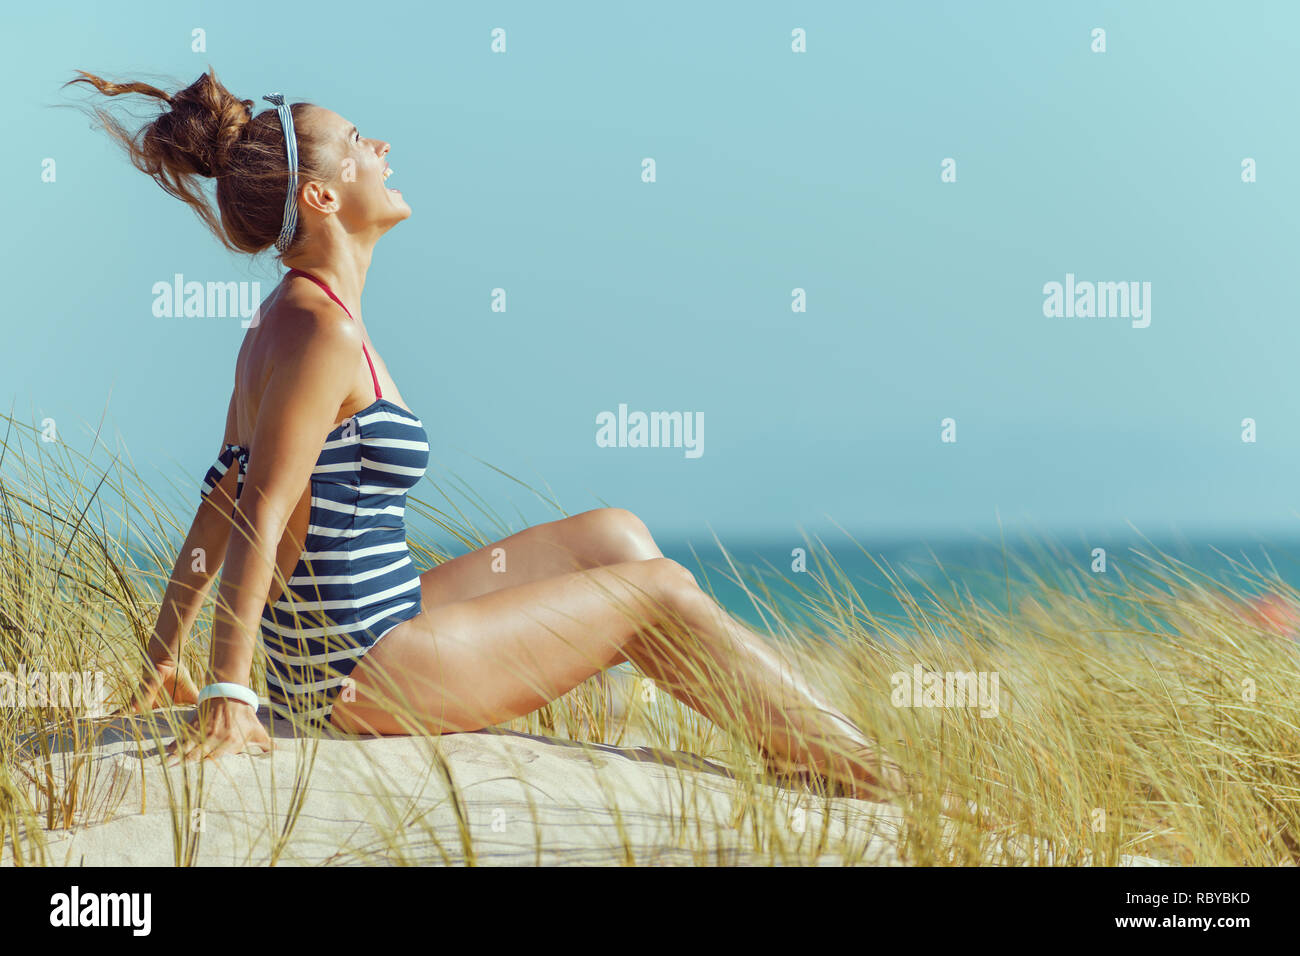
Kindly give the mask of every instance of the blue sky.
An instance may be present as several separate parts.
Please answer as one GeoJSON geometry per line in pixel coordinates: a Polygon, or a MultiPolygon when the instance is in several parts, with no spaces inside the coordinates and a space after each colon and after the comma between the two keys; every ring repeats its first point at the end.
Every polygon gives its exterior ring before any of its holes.
{"type": "Polygon", "coordinates": [[[16,141],[1,153],[8,322],[0,358],[0,395],[22,420],[54,417],[65,441],[83,446],[106,407],[111,439],[158,488],[196,486],[218,448],[241,330],[237,318],[156,318],[151,288],[161,280],[276,282],[275,262],[230,255],[75,110],[61,85],[76,68],[185,86],[209,66],[242,98],[274,91],[330,107],[394,146],[389,161],[415,214],[380,241],[366,291],[363,314],[378,349],[431,436],[434,478],[457,475],[518,527],[554,513],[483,462],[552,492],[570,513],[608,502],[636,510],[659,535],[762,538],[843,527],[861,535],[969,535],[1007,524],[1063,532],[1136,526],[1143,531],[1294,533],[1297,529],[1296,238],[1300,17],[1294,4],[923,3],[386,4],[360,16],[356,4],[193,3],[11,7],[0,51],[16,141]],[[1125,319],[1045,317],[1043,285],[1070,274],[1081,280],[1151,282],[1151,326],[1138,330],[1125,319]],[[705,450],[597,447],[596,415],[619,407],[703,414],[705,450]],[[940,442],[941,420],[956,420],[957,443],[940,442]],[[792,29],[807,30],[807,53],[791,52],[792,29]],[[1244,417],[1257,420],[1257,442],[1241,442],[1244,417]],[[941,162],[956,159],[957,182],[941,183],[941,162]],[[807,312],[791,311],[792,289],[806,289],[807,312]],[[489,48],[494,27],[507,31],[504,55],[489,48]],[[508,311],[491,311],[494,288],[506,289],[508,311]],[[191,52],[193,28],[205,30],[207,52],[191,52]],[[1258,181],[1242,183],[1241,163],[1254,158],[1258,181]],[[657,182],[642,182],[643,158],[655,159],[657,182]],[[56,160],[56,182],[41,181],[44,159],[56,160]],[[1091,51],[1096,27],[1106,29],[1106,52],[1091,51]]]}

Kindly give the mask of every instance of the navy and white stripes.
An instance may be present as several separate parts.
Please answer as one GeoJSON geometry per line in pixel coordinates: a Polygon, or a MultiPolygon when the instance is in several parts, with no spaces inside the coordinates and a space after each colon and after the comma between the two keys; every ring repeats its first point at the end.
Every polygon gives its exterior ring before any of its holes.
{"type": "Polygon", "coordinates": [[[204,498],[215,490],[231,466],[238,460],[239,464],[237,479],[237,497],[242,488],[247,466],[248,450],[239,445],[226,443],[223,447],[218,459],[208,471],[201,487],[201,493],[204,498]]]}
{"type": "MultiPolygon", "coordinates": [[[[376,402],[335,428],[326,439],[311,476],[311,507],[303,552],[286,581],[285,592],[263,609],[261,628],[268,658],[267,681],[272,712],[285,716],[295,714],[318,727],[327,723],[338,690],[363,653],[396,625],[421,613],[419,572],[410,559],[404,522],[407,494],[424,475],[428,460],[428,437],[418,417],[384,398],[376,402]]],[[[207,494],[230,464],[225,452],[203,485],[207,494]]],[[[247,454],[235,451],[231,457],[246,469],[247,454]]]]}

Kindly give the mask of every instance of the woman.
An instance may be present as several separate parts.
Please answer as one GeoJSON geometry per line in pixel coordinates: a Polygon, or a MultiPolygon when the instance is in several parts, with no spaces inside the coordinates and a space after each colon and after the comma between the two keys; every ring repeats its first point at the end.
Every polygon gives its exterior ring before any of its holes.
{"type": "Polygon", "coordinates": [[[412,212],[399,190],[387,188],[389,143],[362,135],[353,123],[331,111],[304,102],[253,113],[253,101],[236,99],[210,72],[174,95],[142,83],[113,83],[82,71],[77,79],[107,96],[139,94],[163,101],[162,114],[133,136],[103,109],[95,112],[140,168],[193,208],[227,247],[254,255],[274,245],[290,271],[265,302],[240,347],[220,455],[204,483],[203,498],[171,577],[131,710],[149,709],[165,687],[175,702],[200,704],[168,754],[190,759],[241,753],[249,745],[271,746],[249,684],[258,630],[266,643],[271,710],[325,728],[360,734],[450,733],[484,728],[530,713],[603,669],[628,660],[667,691],[720,723],[739,720],[752,730],[773,762],[822,774],[857,796],[882,796],[898,789],[902,779],[850,721],[825,703],[760,637],[725,614],[682,566],[664,557],[642,522],[626,510],[606,508],[539,525],[418,574],[409,557],[403,521],[405,497],[427,466],[427,436],[374,347],[361,313],[362,290],[378,239],[412,212]],[[179,665],[180,647],[223,560],[210,663],[213,683],[200,692],[179,665]],[[202,177],[217,179],[215,212],[200,189],[202,177]]]}

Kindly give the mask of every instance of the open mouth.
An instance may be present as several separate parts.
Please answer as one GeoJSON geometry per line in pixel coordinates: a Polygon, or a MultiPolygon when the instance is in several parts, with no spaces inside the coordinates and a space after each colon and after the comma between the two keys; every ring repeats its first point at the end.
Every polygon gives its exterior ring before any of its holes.
{"type": "MultiPolygon", "coordinates": [[[[393,173],[392,167],[386,166],[382,177],[384,182],[387,182],[393,173]]],[[[388,186],[388,191],[401,194],[399,190],[388,186]]]]}

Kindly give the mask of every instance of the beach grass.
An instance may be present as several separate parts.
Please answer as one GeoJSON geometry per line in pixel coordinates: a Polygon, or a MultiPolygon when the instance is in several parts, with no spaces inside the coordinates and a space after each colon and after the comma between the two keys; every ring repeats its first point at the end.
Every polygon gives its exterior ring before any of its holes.
{"type": "MultiPolygon", "coordinates": [[[[781,653],[897,762],[910,780],[891,817],[897,862],[914,865],[1115,865],[1135,856],[1178,865],[1292,865],[1300,853],[1300,645],[1248,609],[1263,591],[1298,607],[1300,596],[1268,570],[1239,565],[1225,584],[1154,548],[1101,572],[1040,542],[1036,560],[1008,560],[1003,601],[976,598],[956,575],[941,588],[881,566],[904,613],[883,618],[822,541],[806,541],[808,568],[803,573],[724,562],[692,569],[705,588],[721,576],[746,589],[781,653]],[[980,675],[998,693],[981,707],[942,697],[964,675],[980,675]],[[902,686],[936,695],[900,702],[902,686]]],[[[879,805],[837,797],[767,769],[759,741],[739,723],[717,724],[623,664],[496,730],[578,744],[593,768],[602,812],[582,821],[588,863],[864,863],[879,805]],[[676,808],[648,840],[634,783],[599,768],[610,747],[659,755],[659,768],[676,775],[676,808]],[[727,776],[700,775],[696,761],[727,768],[727,776]]],[[[162,501],[97,433],[84,451],[8,416],[0,432],[0,672],[22,674],[103,674],[110,709],[125,702],[137,679],[163,588],[191,515],[162,501]]],[[[144,811],[130,803],[121,760],[95,760],[99,716],[82,701],[0,705],[0,847],[9,866],[58,862],[47,850],[55,836],[144,811]]],[[[333,847],[326,862],[475,864],[492,860],[454,752],[424,738],[428,786],[440,795],[431,810],[386,790],[382,764],[366,768],[375,815],[350,844],[333,847]]],[[[301,809],[318,780],[320,739],[300,745],[268,804],[246,811],[268,835],[262,863],[289,861],[312,830],[301,809]]],[[[480,547],[524,526],[504,521],[462,481],[428,479],[410,504],[459,550],[480,547]]],[[[190,825],[216,770],[211,762],[187,766],[165,778],[174,864],[205,863],[203,830],[190,825]]],[[[136,760],[155,762],[181,711],[171,709],[131,722],[136,760]]],[[[210,604],[184,649],[184,664],[203,683],[211,625],[210,604]]],[[[706,676],[720,713],[743,706],[736,683],[723,671],[706,676]]],[[[540,863],[553,836],[542,818],[552,811],[525,795],[540,863]]],[[[430,567],[453,555],[430,540],[411,541],[416,563],[430,567]]],[[[506,770],[526,783],[530,765],[523,759],[506,770]]],[[[564,511],[549,495],[535,492],[559,518],[564,511]]],[[[265,697],[259,650],[254,688],[265,697]]]]}

